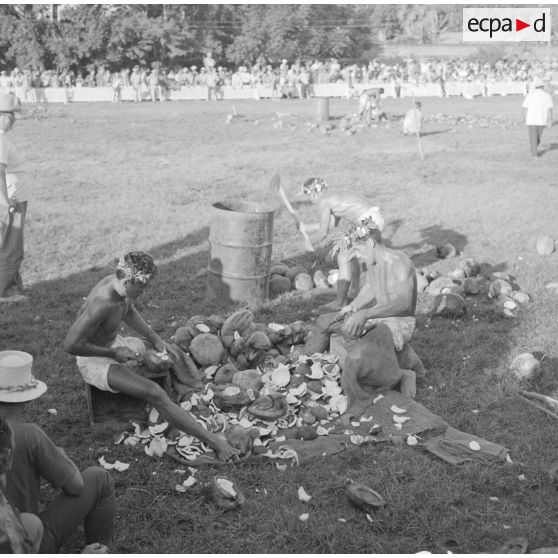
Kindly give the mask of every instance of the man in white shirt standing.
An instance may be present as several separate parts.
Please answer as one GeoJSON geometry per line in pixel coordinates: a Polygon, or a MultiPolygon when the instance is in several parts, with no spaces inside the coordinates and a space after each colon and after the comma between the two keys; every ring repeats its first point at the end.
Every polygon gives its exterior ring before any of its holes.
{"type": "Polygon", "coordinates": [[[538,76],[533,82],[532,89],[525,99],[522,106],[525,110],[525,122],[528,128],[531,154],[534,159],[538,158],[538,147],[541,141],[543,131],[545,126],[552,127],[552,117],[553,101],[551,95],[544,91],[544,82],[538,76]]]}

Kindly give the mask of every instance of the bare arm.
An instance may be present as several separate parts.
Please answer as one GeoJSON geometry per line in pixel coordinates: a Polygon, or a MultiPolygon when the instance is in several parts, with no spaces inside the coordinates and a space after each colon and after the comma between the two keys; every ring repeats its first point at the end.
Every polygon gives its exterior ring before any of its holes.
{"type": "Polygon", "coordinates": [[[68,353],[80,356],[95,356],[115,358],[115,350],[110,347],[106,347],[94,344],[90,341],[100,327],[109,317],[111,310],[110,306],[103,306],[92,304],[88,304],[84,310],[78,317],[68,332],[64,342],[64,348],[68,353]]]}
{"type": "Polygon", "coordinates": [[[553,111],[552,107],[550,107],[548,108],[547,119],[547,127],[551,127],[552,125],[553,111]]]}
{"type": "Polygon", "coordinates": [[[158,350],[162,350],[165,346],[164,341],[158,336],[144,319],[134,306],[135,305],[131,304],[123,320],[125,324],[145,338],[158,350]]]}

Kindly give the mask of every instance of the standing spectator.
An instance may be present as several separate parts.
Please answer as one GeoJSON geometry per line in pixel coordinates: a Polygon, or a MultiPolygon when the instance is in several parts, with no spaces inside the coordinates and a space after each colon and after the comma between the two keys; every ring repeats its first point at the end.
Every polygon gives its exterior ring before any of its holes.
{"type": "Polygon", "coordinates": [[[41,396],[46,390],[46,385],[37,379],[25,385],[19,385],[17,391],[9,390],[4,377],[0,377],[0,416],[5,419],[13,432],[14,449],[12,466],[6,475],[6,496],[11,506],[27,514],[38,516],[44,531],[40,540],[40,553],[57,553],[82,522],[88,546],[82,552],[91,553],[107,552],[105,545],[112,539],[116,506],[113,482],[108,471],[97,466],[89,467],[82,472],[66,454],[62,448],[57,447],[41,428],[34,424],[20,422],[22,411],[27,403],[41,396]],[[42,478],[61,491],[51,504],[41,511],[39,505],[42,478]]]}
{"type": "Polygon", "coordinates": [[[403,131],[402,129],[404,135],[419,135],[419,137],[421,133],[422,119],[423,117],[421,109],[422,105],[418,100],[415,104],[414,108],[410,109],[405,115],[403,123],[403,131]]]}
{"type": "Polygon", "coordinates": [[[113,75],[111,84],[112,86],[113,95],[112,102],[116,103],[120,102],[121,98],[122,78],[119,72],[115,72],[113,75]]]}
{"type": "Polygon", "coordinates": [[[162,99],[160,93],[159,73],[157,68],[153,68],[148,78],[148,82],[150,93],[150,97],[152,102],[156,102],[158,95],[161,101],[162,99]]]}
{"type": "Polygon", "coordinates": [[[24,254],[24,227],[30,178],[28,173],[25,160],[8,137],[8,133],[13,127],[15,120],[15,112],[19,110],[17,98],[11,94],[0,94],[0,302],[21,302],[27,298],[22,294],[23,284],[20,273],[20,268],[24,254]]]}
{"type": "Polygon", "coordinates": [[[139,70],[140,70],[139,65],[135,65],[130,76],[130,83],[134,91],[134,102],[141,102],[142,98],[142,87],[141,89],[142,81],[142,77],[139,70]]]}
{"type": "Polygon", "coordinates": [[[526,97],[522,105],[525,110],[525,122],[528,128],[531,155],[534,159],[538,159],[538,148],[542,138],[542,134],[545,126],[552,127],[552,116],[553,102],[552,98],[548,93],[544,91],[544,83],[538,76],[533,83],[533,89],[526,97]]]}
{"type": "Polygon", "coordinates": [[[216,90],[217,84],[217,75],[215,70],[216,69],[212,68],[208,70],[206,78],[206,84],[208,91],[208,96],[207,100],[209,101],[213,99],[217,100],[216,90]]]}

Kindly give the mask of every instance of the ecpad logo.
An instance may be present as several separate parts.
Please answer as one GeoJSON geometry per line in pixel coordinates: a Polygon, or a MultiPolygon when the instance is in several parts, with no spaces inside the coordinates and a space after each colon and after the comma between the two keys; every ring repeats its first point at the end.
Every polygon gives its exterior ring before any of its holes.
{"type": "Polygon", "coordinates": [[[551,8],[463,8],[463,42],[509,42],[532,41],[550,41],[551,25],[551,8]]]}

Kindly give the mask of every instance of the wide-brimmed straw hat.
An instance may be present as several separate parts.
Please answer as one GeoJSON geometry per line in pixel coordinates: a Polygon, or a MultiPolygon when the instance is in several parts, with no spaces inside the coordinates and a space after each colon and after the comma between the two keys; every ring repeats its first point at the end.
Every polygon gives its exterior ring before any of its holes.
{"type": "Polygon", "coordinates": [[[19,103],[19,99],[15,95],[11,94],[7,94],[1,93],[0,96],[0,112],[15,112],[21,110],[19,103]]]}
{"type": "Polygon", "coordinates": [[[0,352],[0,402],[11,403],[17,403],[30,401],[39,397],[45,393],[47,389],[46,384],[40,380],[36,380],[31,373],[32,369],[33,357],[24,351],[7,350],[0,352]]]}

